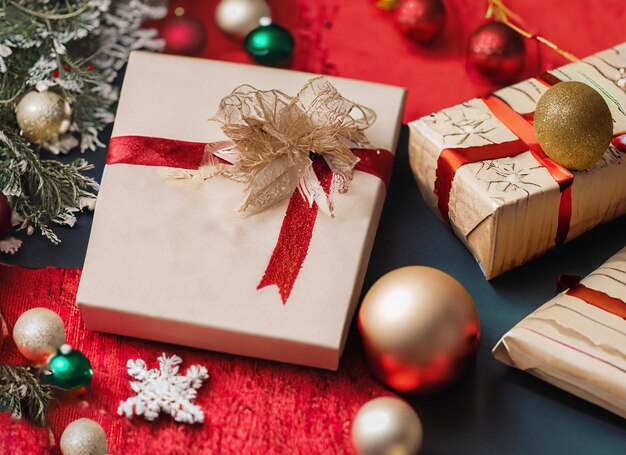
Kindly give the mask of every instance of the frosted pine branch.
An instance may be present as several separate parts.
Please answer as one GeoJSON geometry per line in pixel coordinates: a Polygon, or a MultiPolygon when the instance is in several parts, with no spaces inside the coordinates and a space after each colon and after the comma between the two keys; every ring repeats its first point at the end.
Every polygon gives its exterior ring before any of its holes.
{"type": "Polygon", "coordinates": [[[54,243],[60,241],[52,229],[53,224],[73,225],[76,221],[76,212],[86,205],[93,206],[98,186],[94,180],[83,175],[90,167],[81,161],[67,165],[39,158],[39,146],[27,143],[20,134],[14,111],[24,94],[32,90],[53,90],[62,95],[71,105],[73,112],[72,124],[69,133],[51,142],[44,143],[42,147],[56,154],[67,153],[76,148],[83,152],[105,146],[99,137],[100,132],[114,120],[113,108],[119,94],[113,83],[126,62],[131,51],[137,49],[159,50],[164,46],[154,30],[141,30],[143,20],[165,16],[166,8],[147,5],[138,0],[73,0],[69,2],[60,0],[8,0],[0,2],[0,123],[3,127],[0,142],[0,191],[12,197],[12,206],[23,219],[23,226],[30,234],[36,227],[54,243]]]}

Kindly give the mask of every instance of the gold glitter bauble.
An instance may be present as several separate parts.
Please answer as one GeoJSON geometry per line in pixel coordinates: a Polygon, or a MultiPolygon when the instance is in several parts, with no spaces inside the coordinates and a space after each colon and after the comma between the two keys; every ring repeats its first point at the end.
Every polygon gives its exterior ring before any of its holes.
{"type": "Polygon", "coordinates": [[[539,143],[548,157],[570,170],[584,170],[593,166],[605,153],[613,136],[613,123],[610,109],[600,94],[587,84],[575,81],[559,82],[543,94],[537,105],[534,118],[535,132],[539,143]]]}
{"type": "Polygon", "coordinates": [[[39,144],[56,139],[59,135],[68,131],[71,122],[72,110],[68,102],[59,94],[49,91],[37,92],[39,91],[32,91],[23,96],[16,108],[17,123],[28,141],[39,144]]]}
{"type": "Polygon", "coordinates": [[[55,353],[66,341],[64,326],[62,319],[54,312],[45,308],[33,308],[23,313],[17,320],[14,326],[13,333],[13,339],[19,351],[28,359],[36,363],[42,363],[51,355],[55,353]]]}
{"type": "Polygon", "coordinates": [[[63,455],[106,455],[108,451],[107,446],[106,434],[102,427],[96,422],[90,419],[85,418],[81,418],[70,423],[63,432],[60,441],[60,448],[63,455]]]}
{"type": "Polygon", "coordinates": [[[361,407],[354,419],[351,432],[353,444],[359,455],[413,455],[418,453],[421,447],[423,438],[423,430],[421,422],[415,411],[403,400],[392,397],[381,397],[370,400],[361,407]]]}

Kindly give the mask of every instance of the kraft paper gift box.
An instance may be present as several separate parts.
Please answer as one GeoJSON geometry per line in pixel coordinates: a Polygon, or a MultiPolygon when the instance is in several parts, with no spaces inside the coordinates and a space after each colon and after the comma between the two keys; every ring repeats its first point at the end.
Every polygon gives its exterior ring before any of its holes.
{"type": "Polygon", "coordinates": [[[579,284],[560,294],[536,310],[503,336],[494,349],[493,354],[501,362],[528,372],[543,380],[626,418],[626,248],[623,249],[585,278],[579,284]]]}
{"type": "Polygon", "coordinates": [[[425,201],[454,231],[474,255],[487,279],[491,279],[540,255],[550,249],[574,238],[600,224],[626,213],[626,89],[626,43],[542,75],[499,90],[491,95],[448,108],[410,123],[410,158],[411,166],[425,201]],[[537,144],[532,125],[535,106],[542,94],[553,84],[570,79],[588,84],[602,94],[610,109],[614,120],[614,139],[603,158],[588,171],[570,172],[547,159],[537,144]]]}
{"type": "MultiPolygon", "coordinates": [[[[218,175],[206,180],[199,178],[173,178],[178,174],[192,173],[202,159],[206,144],[227,140],[220,123],[207,121],[216,111],[221,100],[243,83],[261,90],[277,89],[294,97],[311,78],[311,74],[246,65],[137,52],[132,53],[125,76],[77,300],[88,329],[328,369],[336,369],[360,293],[386,191],[385,183],[373,172],[355,171],[347,192],[334,195],[334,216],[306,211],[311,222],[310,245],[301,232],[283,232],[289,204],[303,198],[297,194],[256,214],[244,217],[236,212],[245,196],[245,184],[218,175]],[[300,268],[284,271],[272,255],[284,242],[282,255],[289,259],[300,254],[304,259],[300,268]],[[272,286],[271,262],[274,274],[291,274],[292,290],[272,286]],[[128,157],[112,150],[124,145],[128,157]]],[[[387,150],[389,171],[397,141],[405,97],[403,88],[330,77],[328,81],[347,99],[371,108],[378,118],[364,133],[373,147],[387,150]]]]}

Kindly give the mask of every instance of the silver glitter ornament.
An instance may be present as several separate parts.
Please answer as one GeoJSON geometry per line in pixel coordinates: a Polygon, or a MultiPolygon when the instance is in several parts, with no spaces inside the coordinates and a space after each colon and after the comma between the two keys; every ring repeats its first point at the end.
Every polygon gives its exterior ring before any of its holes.
{"type": "Polygon", "coordinates": [[[48,357],[56,352],[66,341],[64,326],[63,322],[59,316],[54,312],[45,308],[33,308],[23,313],[16,322],[13,331],[13,339],[22,355],[31,361],[37,363],[43,363],[48,357]]]}
{"type": "Polygon", "coordinates": [[[107,447],[106,434],[102,427],[95,421],[85,418],[81,418],[70,423],[65,429],[60,440],[60,448],[63,455],[106,455],[108,451],[107,447]]]}
{"type": "Polygon", "coordinates": [[[265,0],[222,0],[215,11],[215,21],[219,28],[224,32],[242,39],[246,37],[251,31],[259,27],[261,18],[270,17],[271,12],[269,7],[265,0]]]}
{"type": "Polygon", "coordinates": [[[56,140],[60,134],[67,132],[71,123],[72,110],[68,102],[60,95],[54,92],[46,90],[42,92],[32,91],[23,96],[16,108],[16,114],[17,122],[25,138],[29,141],[38,144],[56,140]]]}

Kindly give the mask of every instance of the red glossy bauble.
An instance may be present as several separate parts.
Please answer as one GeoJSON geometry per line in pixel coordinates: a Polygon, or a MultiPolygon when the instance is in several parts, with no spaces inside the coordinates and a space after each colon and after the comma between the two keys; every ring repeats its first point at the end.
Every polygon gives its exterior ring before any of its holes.
{"type": "Polygon", "coordinates": [[[173,16],[165,20],[161,30],[161,35],[165,40],[166,44],[165,48],[165,52],[174,54],[185,55],[193,55],[197,54],[202,50],[206,43],[207,32],[204,26],[200,20],[192,16],[185,15],[183,16],[173,16]]]}
{"type": "Polygon", "coordinates": [[[421,44],[427,44],[431,42],[440,34],[443,29],[445,21],[445,8],[442,0],[404,0],[397,9],[396,20],[402,33],[413,40],[421,44]]]}
{"type": "Polygon", "coordinates": [[[12,230],[12,224],[11,220],[12,214],[12,209],[7,198],[4,194],[0,192],[0,237],[6,234],[12,230]]]}
{"type": "Polygon", "coordinates": [[[479,71],[485,77],[493,82],[503,84],[511,81],[519,75],[524,66],[525,56],[525,46],[523,38],[508,26],[499,22],[490,22],[480,27],[470,36],[467,53],[468,63],[479,71]]]}

